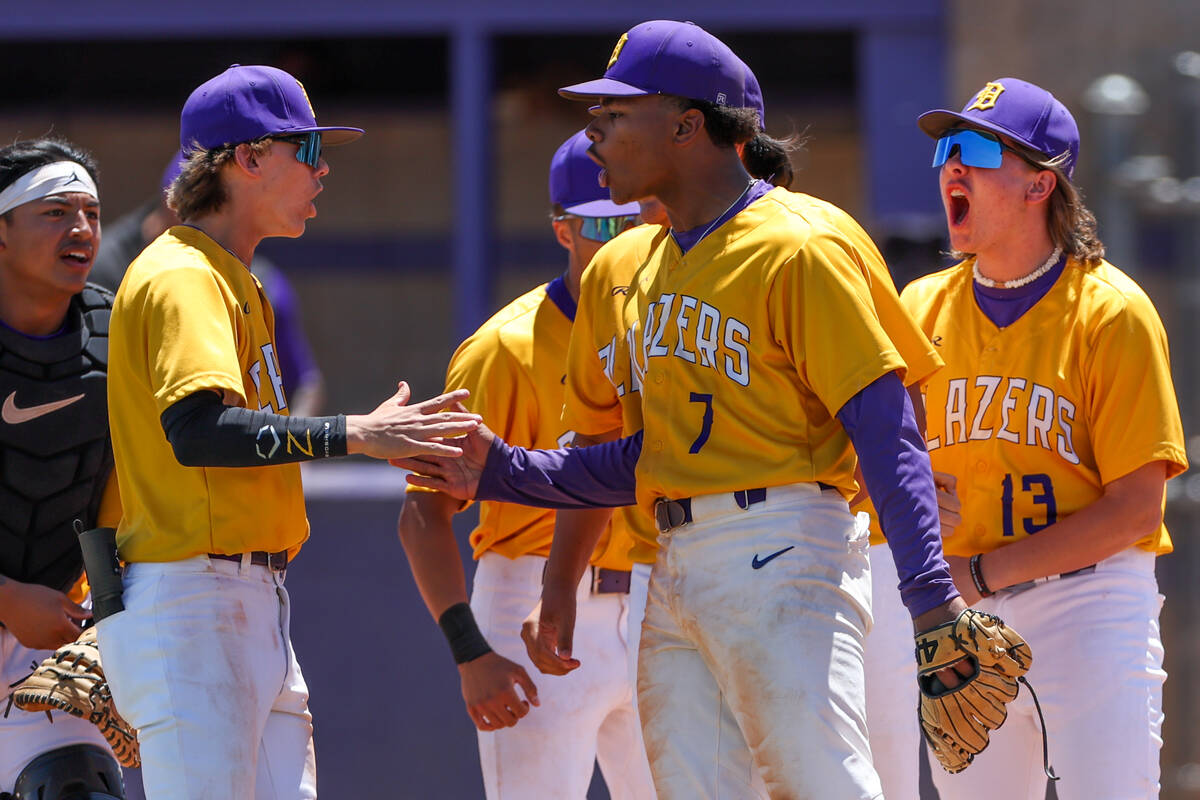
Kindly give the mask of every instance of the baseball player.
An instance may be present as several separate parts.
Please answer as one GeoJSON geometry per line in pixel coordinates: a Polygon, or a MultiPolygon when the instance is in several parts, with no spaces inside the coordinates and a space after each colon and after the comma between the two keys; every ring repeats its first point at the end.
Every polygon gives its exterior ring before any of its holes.
{"type": "Polygon", "coordinates": [[[466,437],[471,460],[457,465],[409,458],[413,484],[494,498],[582,505],[638,505],[654,516],[662,539],[651,575],[639,657],[639,709],[655,784],[661,798],[716,796],[717,723],[726,705],[772,796],[875,797],[882,795],[867,744],[863,691],[862,640],[871,621],[866,537],[845,504],[856,493],[854,449],[890,537],[904,601],[920,630],[955,616],[964,608],[941,556],[932,476],[903,382],[904,364],[876,320],[864,261],[877,256],[858,248],[830,208],[749,177],[734,146],[758,135],[757,114],[746,105],[741,64],[720,41],[688,22],[654,21],[638,25],[620,38],[603,79],[561,89],[564,96],[600,102],[588,134],[614,200],[655,196],[666,208],[673,229],[638,228],[615,241],[647,254],[628,292],[637,309],[636,354],[644,428],[641,434],[594,447],[550,452],[513,448],[486,434],[466,437]],[[487,468],[473,480],[484,454],[487,468]]]}
{"type": "Polygon", "coordinates": [[[140,735],[144,782],[148,798],[315,798],[315,770],[308,693],[289,639],[290,607],[283,574],[308,535],[298,461],[357,453],[380,457],[416,452],[458,453],[436,439],[473,429],[477,416],[437,412],[464,391],[409,406],[407,385],[367,416],[290,417],[275,352],[271,305],[247,267],[263,237],[301,235],[328,170],[321,145],[347,143],[363,133],[357,128],[318,126],[305,90],[293,76],[269,66],[234,66],[194,90],[181,114],[181,142],[189,159],[170,189],[169,202],[182,221],[158,237],[129,267],[113,304],[108,408],[124,511],[116,538],[124,569],[124,610],[98,622],[98,638],[115,701],[140,735]]]}
{"type": "MultiPolygon", "coordinates": [[[[272,260],[256,253],[250,270],[263,286],[264,293],[270,298],[275,320],[275,333],[281,374],[291,410],[299,417],[317,413],[325,396],[323,377],[303,329],[298,300],[291,284],[283,272],[272,260]]],[[[90,277],[93,282],[115,292],[128,266],[147,245],[168,228],[179,223],[179,219],[166,203],[166,192],[179,174],[185,162],[182,152],[178,150],[168,162],[161,178],[160,191],[147,202],[109,225],[90,277]]]]}
{"type": "MultiPolygon", "coordinates": [[[[1012,77],[989,82],[958,112],[937,109],[919,117],[920,128],[937,141],[934,157],[951,245],[961,263],[913,282],[901,296],[947,364],[925,383],[928,444],[934,469],[945,475],[949,533],[944,545],[957,585],[980,610],[996,612],[1023,632],[1037,654],[1029,674],[1045,712],[1049,749],[1061,799],[1158,797],[1164,668],[1154,558],[1173,548],[1162,520],[1165,481],[1188,468],[1164,329],[1151,302],[1137,283],[1106,261],[1093,218],[1070,180],[1079,155],[1079,132],[1069,110],[1046,90],[1012,77]]],[[[1043,796],[1042,735],[1030,696],[1023,694],[1011,708],[1009,722],[965,773],[933,775],[943,800],[1043,796]]]]}
{"type": "MultiPolygon", "coordinates": [[[[628,331],[636,330],[635,319],[625,320],[627,289],[646,254],[626,252],[619,243],[603,247],[584,272],[577,320],[571,331],[563,422],[577,432],[576,444],[597,443],[641,430],[640,382],[630,369],[628,331]]],[[[872,626],[865,651],[868,726],[874,762],[887,797],[918,797],[920,730],[913,710],[917,702],[916,668],[908,628],[908,615],[899,596],[897,572],[865,492],[850,507],[871,513],[872,626]]],[[[554,549],[549,563],[540,619],[530,625],[540,636],[529,635],[531,660],[544,672],[561,675],[579,661],[571,655],[572,593],[551,590],[567,581],[553,581],[557,564],[583,565],[610,512],[603,510],[561,510],[557,515],[554,549]]],[[[903,307],[880,255],[868,260],[871,297],[882,326],[907,364],[906,384],[912,386],[942,365],[934,349],[903,307]]],[[[658,548],[653,521],[633,506],[617,512],[636,534],[631,599],[634,609],[631,627],[640,622],[649,575],[658,548]]],[[[737,753],[722,752],[720,774],[734,793],[745,792],[747,776],[758,785],[756,770],[736,760],[737,753]]],[[[743,148],[742,158],[750,173],[785,187],[791,183],[791,171],[776,164],[751,162],[743,148]]],[[[866,233],[833,206],[827,207],[857,245],[870,253],[876,250],[866,233]]],[[[748,149],[755,152],[788,152],[765,135],[748,149]]],[[[805,197],[816,208],[825,204],[815,198],[805,197]]],[[[761,128],[764,112],[760,102],[757,108],[761,128]]],[[[735,730],[735,720],[721,720],[735,730]]],[[[748,83],[758,85],[750,71],[748,83]]]]}
{"type": "MultiPolygon", "coordinates": [[[[13,686],[56,648],[77,638],[81,622],[90,617],[82,559],[72,524],[76,518],[88,525],[114,525],[121,515],[106,412],[107,330],[111,295],[86,282],[100,240],[100,209],[94,158],[74,144],[52,139],[19,141],[0,149],[0,399],[0,446],[5,454],[0,470],[4,499],[0,504],[0,686],[13,686]]],[[[97,793],[89,797],[124,797],[120,770],[101,733],[90,721],[53,711],[53,725],[44,714],[13,711],[0,719],[0,797],[57,798],[66,788],[97,793]]]]}
{"type": "MultiPolygon", "coordinates": [[[[429,611],[446,634],[459,669],[467,710],[478,729],[481,764],[487,798],[585,797],[597,759],[613,798],[653,798],[653,788],[633,701],[635,686],[627,671],[630,571],[628,532],[617,522],[587,556],[586,578],[576,577],[570,591],[579,604],[579,646],[588,656],[587,668],[534,688],[520,635],[522,620],[539,599],[554,527],[553,511],[499,503],[482,503],[479,524],[470,536],[478,564],[469,606],[451,523],[462,502],[440,492],[409,491],[399,522],[400,538],[429,611]],[[519,696],[514,686],[520,685],[529,702],[519,696]],[[527,716],[530,701],[540,708],[527,716]]],[[[447,370],[446,390],[469,389],[471,409],[494,425],[506,439],[532,447],[559,447],[574,435],[559,422],[567,347],[583,269],[603,243],[639,221],[637,204],[615,205],[597,179],[601,169],[587,156],[588,140],[582,131],[569,138],[556,152],[549,167],[553,233],[567,253],[567,272],[509,303],[459,346],[447,370]]]]}

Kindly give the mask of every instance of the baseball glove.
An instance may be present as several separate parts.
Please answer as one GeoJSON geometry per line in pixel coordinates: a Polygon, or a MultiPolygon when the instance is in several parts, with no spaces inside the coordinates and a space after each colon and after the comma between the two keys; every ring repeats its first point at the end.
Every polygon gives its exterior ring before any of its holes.
{"type": "Polygon", "coordinates": [[[136,732],[117,712],[101,666],[94,625],[84,630],[74,642],[64,645],[35,668],[34,672],[12,690],[10,703],[26,711],[35,712],[57,709],[88,720],[100,729],[120,764],[126,767],[140,767],[140,755],[136,732]]]}
{"type": "Polygon", "coordinates": [[[916,636],[916,650],[921,694],[919,712],[923,733],[936,757],[946,771],[956,773],[965,769],[988,744],[990,731],[999,728],[1007,717],[1007,705],[1018,695],[1018,681],[1029,669],[1033,659],[1028,644],[999,618],[967,608],[952,622],[946,623],[916,636]],[[973,664],[973,674],[963,678],[958,686],[948,690],[933,674],[965,657],[973,664]]]}

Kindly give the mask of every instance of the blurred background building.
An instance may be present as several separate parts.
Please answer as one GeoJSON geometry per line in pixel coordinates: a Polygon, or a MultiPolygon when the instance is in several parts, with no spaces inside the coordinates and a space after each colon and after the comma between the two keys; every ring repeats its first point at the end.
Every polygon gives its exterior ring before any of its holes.
{"type": "MultiPolygon", "coordinates": [[[[146,203],[178,141],[178,112],[190,89],[234,63],[265,63],[285,68],[304,82],[321,120],[360,125],[369,133],[355,145],[326,151],[332,169],[305,238],[263,244],[295,288],[316,359],[324,372],[327,410],[366,411],[404,377],[421,397],[439,392],[446,360],[462,337],[513,296],[558,274],[566,264],[548,229],[547,164],[556,146],[588,120],[583,105],[558,99],[554,89],[601,72],[619,33],[646,18],[690,18],[725,39],[754,69],[764,89],[769,132],[804,136],[794,188],[834,201],[861,219],[887,254],[898,285],[942,265],[943,223],[929,143],[913,122],[928,107],[958,108],[988,79],[1015,75],[1049,88],[1075,112],[1083,134],[1080,182],[1114,262],[1143,283],[1167,324],[1191,458],[1200,455],[1200,53],[1200,4],[1195,0],[1011,0],[987,4],[962,0],[756,0],[746,3],[611,0],[607,2],[352,0],[313,6],[269,0],[183,4],[136,0],[67,5],[7,0],[0,32],[0,142],[55,133],[88,147],[99,157],[104,220],[112,221],[146,203]]],[[[403,488],[397,474],[363,463],[319,464],[306,473],[314,538],[289,573],[297,609],[293,635],[313,693],[321,790],[327,797],[480,797],[474,738],[446,647],[420,603],[392,531],[403,488]]],[[[1168,519],[1178,550],[1159,562],[1167,672],[1163,798],[1200,798],[1200,678],[1189,666],[1200,662],[1199,571],[1200,474],[1196,470],[1169,483],[1168,519]]]]}

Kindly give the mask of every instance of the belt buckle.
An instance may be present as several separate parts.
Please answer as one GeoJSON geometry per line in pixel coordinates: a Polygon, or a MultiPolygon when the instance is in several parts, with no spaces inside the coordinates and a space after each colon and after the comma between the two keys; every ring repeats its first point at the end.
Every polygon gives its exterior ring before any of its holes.
{"type": "Polygon", "coordinates": [[[682,503],[666,498],[659,498],[655,504],[655,514],[656,526],[660,533],[666,533],[689,522],[687,510],[682,503]]]}

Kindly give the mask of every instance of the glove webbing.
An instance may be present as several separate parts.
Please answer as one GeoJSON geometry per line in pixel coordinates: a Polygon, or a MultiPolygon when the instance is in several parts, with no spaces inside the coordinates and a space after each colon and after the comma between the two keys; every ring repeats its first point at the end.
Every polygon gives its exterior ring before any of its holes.
{"type": "Polygon", "coordinates": [[[1044,772],[1049,780],[1054,781],[1059,780],[1048,760],[1048,740],[1044,718],[1040,704],[1034,691],[1031,685],[1025,677],[1022,676],[1016,679],[1028,689],[1035,705],[1039,720],[1042,735],[1043,765],[1044,772]]]}

